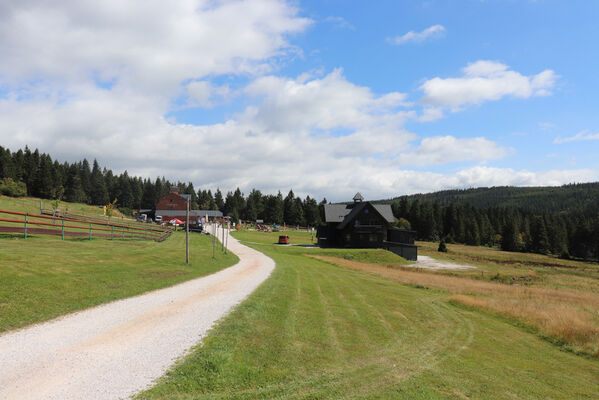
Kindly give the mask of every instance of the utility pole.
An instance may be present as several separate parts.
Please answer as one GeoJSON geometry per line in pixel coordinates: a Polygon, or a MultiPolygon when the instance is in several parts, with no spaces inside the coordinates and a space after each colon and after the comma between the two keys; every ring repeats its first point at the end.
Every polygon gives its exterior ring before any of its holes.
{"type": "Polygon", "coordinates": [[[191,195],[187,198],[186,205],[186,263],[189,264],[189,224],[190,204],[190,199],[191,195]]]}
{"type": "Polygon", "coordinates": [[[212,225],[212,229],[213,233],[212,237],[213,249],[213,257],[211,258],[215,259],[215,241],[217,232],[216,231],[216,225],[214,222],[210,225],[212,225]]]}
{"type": "Polygon", "coordinates": [[[225,239],[225,244],[224,253],[227,254],[228,239],[230,228],[230,222],[227,222],[227,233],[225,239]]]}
{"type": "Polygon", "coordinates": [[[221,251],[225,251],[225,220],[224,216],[222,221],[223,221],[220,226],[220,228],[223,232],[223,234],[221,236],[220,249],[221,251]]]}

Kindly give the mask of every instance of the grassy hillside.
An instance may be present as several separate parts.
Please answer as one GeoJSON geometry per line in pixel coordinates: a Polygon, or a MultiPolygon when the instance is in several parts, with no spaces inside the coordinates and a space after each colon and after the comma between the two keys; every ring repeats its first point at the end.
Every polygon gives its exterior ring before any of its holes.
{"type": "Polygon", "coordinates": [[[599,198],[599,182],[593,183],[573,184],[556,187],[486,187],[460,190],[448,190],[425,194],[415,194],[406,197],[410,200],[418,199],[437,202],[441,205],[458,204],[468,203],[478,208],[495,207],[514,207],[537,213],[542,212],[550,213],[566,211],[577,211],[587,210],[591,212],[598,210],[599,198]]]}
{"type": "Polygon", "coordinates": [[[21,327],[33,323],[50,319],[59,315],[89,307],[113,300],[132,296],[212,273],[237,262],[237,257],[229,252],[226,256],[217,251],[217,258],[213,261],[211,241],[207,235],[191,234],[191,265],[185,265],[185,236],[183,232],[175,232],[169,239],[160,243],[148,241],[123,241],[70,239],[63,241],[53,236],[32,236],[25,240],[16,236],[0,233],[0,332],[21,327]]]}
{"type": "MultiPolygon", "coordinates": [[[[477,399],[593,399],[599,392],[599,361],[565,352],[545,340],[500,318],[450,303],[451,293],[416,285],[404,285],[373,272],[358,271],[319,260],[309,256],[322,256],[320,249],[272,245],[272,238],[258,232],[239,232],[234,235],[275,259],[277,266],[271,277],[246,301],[220,323],[198,347],[153,388],[138,397],[145,399],[249,399],[266,398],[289,399],[436,399],[472,398],[477,399]]],[[[384,270],[397,270],[395,263],[374,263],[384,270]]],[[[336,259],[350,261],[346,250],[337,250],[336,259]]],[[[369,251],[357,250],[362,256],[369,251]]]]}
{"type": "MultiPolygon", "coordinates": [[[[40,198],[29,197],[17,198],[0,195],[0,209],[12,211],[28,212],[35,214],[39,214],[40,210],[40,198]]],[[[101,207],[78,203],[60,202],[59,210],[75,214],[85,215],[93,217],[103,217],[103,211],[101,207]]],[[[51,200],[41,200],[43,209],[51,209],[53,208],[51,200]]],[[[125,217],[116,209],[114,213],[114,218],[125,217]]]]}

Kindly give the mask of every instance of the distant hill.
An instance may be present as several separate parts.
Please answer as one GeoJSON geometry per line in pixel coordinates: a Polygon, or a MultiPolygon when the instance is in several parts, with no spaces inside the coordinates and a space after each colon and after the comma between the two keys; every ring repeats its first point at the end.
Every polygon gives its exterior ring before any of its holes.
{"type": "MultiPolygon", "coordinates": [[[[458,190],[448,190],[425,194],[417,194],[405,196],[410,202],[417,199],[438,203],[443,206],[454,204],[469,204],[477,208],[500,207],[513,207],[536,213],[578,212],[589,213],[599,212],[599,182],[593,183],[571,184],[555,187],[514,187],[510,186],[496,187],[487,187],[458,190]]],[[[383,201],[389,203],[400,199],[401,197],[383,201]]]]}

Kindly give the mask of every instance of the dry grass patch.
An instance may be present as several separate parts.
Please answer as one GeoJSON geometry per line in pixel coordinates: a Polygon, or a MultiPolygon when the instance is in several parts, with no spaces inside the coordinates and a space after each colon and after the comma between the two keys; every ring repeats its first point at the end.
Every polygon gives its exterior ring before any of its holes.
{"type": "Polygon", "coordinates": [[[312,255],[313,258],[355,270],[376,274],[405,284],[445,290],[452,294],[451,301],[513,319],[533,328],[545,337],[552,338],[571,349],[599,357],[599,293],[584,293],[566,290],[541,288],[502,284],[462,277],[449,276],[438,273],[410,270],[393,266],[384,266],[333,257],[312,255]]]}

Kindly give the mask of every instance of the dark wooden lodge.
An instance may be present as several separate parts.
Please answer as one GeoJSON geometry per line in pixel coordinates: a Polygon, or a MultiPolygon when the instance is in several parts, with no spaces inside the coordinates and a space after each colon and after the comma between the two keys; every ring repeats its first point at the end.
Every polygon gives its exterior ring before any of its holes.
{"type": "Polygon", "coordinates": [[[415,231],[401,230],[393,227],[394,217],[390,205],[386,204],[374,204],[363,200],[362,194],[356,193],[353,204],[328,204],[324,206],[326,224],[318,229],[318,242],[321,247],[362,248],[383,248],[391,251],[409,260],[417,260],[417,248],[414,244],[415,231]]]}

